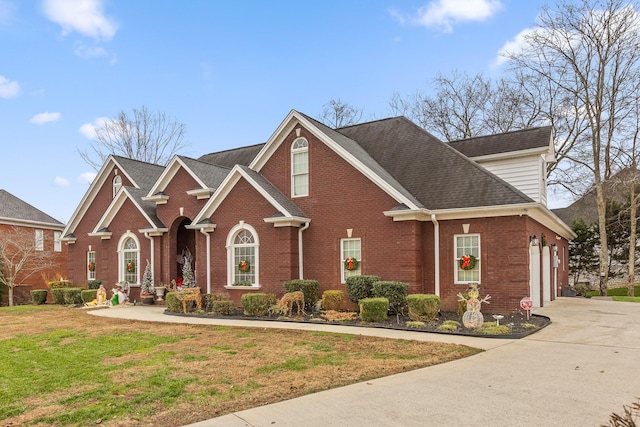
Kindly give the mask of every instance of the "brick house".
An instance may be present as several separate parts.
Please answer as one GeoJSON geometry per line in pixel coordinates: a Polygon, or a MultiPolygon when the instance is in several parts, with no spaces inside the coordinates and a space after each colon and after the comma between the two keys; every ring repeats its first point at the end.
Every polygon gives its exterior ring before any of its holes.
{"type": "Polygon", "coordinates": [[[343,289],[346,276],[375,273],[385,280],[408,282],[410,293],[438,293],[445,309],[455,309],[458,292],[465,292],[469,283],[479,283],[482,294],[492,294],[488,311],[516,311],[522,298],[530,295],[536,307],[555,298],[567,281],[567,245],[573,231],[546,207],[545,165],[555,159],[550,128],[546,127],[459,141],[447,145],[401,116],[334,130],[293,109],[265,143],[204,155],[197,160],[177,155],[164,167],[110,155],[66,226],[63,239],[69,243],[69,270],[74,281],[96,277],[107,283],[128,279],[134,300],[147,259],[151,265],[156,285],[180,277],[185,255],[190,255],[197,285],[205,292],[229,292],[238,304],[243,293],[256,291],[282,294],[284,281],[299,278],[319,280],[321,290],[343,289]],[[461,269],[461,257],[473,255],[473,268],[461,269]],[[349,257],[358,261],[352,270],[344,264],[349,257]],[[91,273],[86,267],[93,259],[97,268],[91,273]],[[248,264],[246,271],[239,268],[241,261],[248,264]]]}
{"type": "MultiPolygon", "coordinates": [[[[15,229],[19,233],[24,233],[26,242],[32,242],[35,246],[35,250],[51,252],[55,267],[27,277],[17,277],[17,283],[23,283],[14,288],[14,304],[28,303],[31,299],[29,291],[33,289],[47,289],[41,274],[51,278],[67,277],[67,247],[61,243],[62,233],[64,229],[64,224],[15,196],[5,190],[0,189],[0,239],[15,229]]],[[[8,305],[8,294],[6,288],[0,290],[1,299],[0,305],[8,305]]],[[[28,265],[25,271],[29,270],[28,265]]]]}

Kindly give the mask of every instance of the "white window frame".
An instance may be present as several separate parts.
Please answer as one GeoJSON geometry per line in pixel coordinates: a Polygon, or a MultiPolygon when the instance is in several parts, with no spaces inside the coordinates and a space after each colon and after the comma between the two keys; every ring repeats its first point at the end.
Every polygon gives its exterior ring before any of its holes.
{"type": "Polygon", "coordinates": [[[94,251],[87,251],[86,263],[87,269],[87,280],[95,280],[96,278],[96,268],[92,271],[88,268],[90,263],[93,262],[95,267],[97,267],[96,260],[96,252],[94,251]]]}
{"type": "Polygon", "coordinates": [[[59,231],[55,231],[54,234],[54,252],[61,252],[62,250],[61,232],[59,231]]]}
{"type": "Polygon", "coordinates": [[[112,190],[113,194],[112,195],[114,199],[115,197],[118,192],[122,187],[122,179],[120,175],[116,175],[113,179],[112,184],[112,190]]]}
{"type": "Polygon", "coordinates": [[[241,221],[229,231],[226,242],[227,256],[227,284],[224,288],[233,289],[245,288],[252,289],[257,289],[261,288],[259,277],[259,246],[260,246],[258,234],[254,227],[241,221]],[[250,274],[246,275],[238,271],[239,258],[236,255],[237,250],[243,251],[248,249],[253,251],[252,255],[249,255],[250,259],[250,274]],[[244,244],[236,242],[236,237],[243,232],[250,233],[254,242],[244,244]],[[251,286],[233,286],[237,281],[249,279],[251,286]],[[244,275],[242,279],[238,276],[244,275]]]}
{"type": "Polygon", "coordinates": [[[38,251],[43,251],[44,249],[44,230],[40,229],[36,229],[35,232],[35,250],[38,251]]]}
{"type": "Polygon", "coordinates": [[[481,283],[481,238],[480,234],[459,234],[454,236],[454,284],[460,284],[481,283]],[[472,255],[476,257],[476,265],[473,270],[464,270],[460,269],[459,265],[462,255],[472,255]],[[459,248],[459,239],[472,239],[477,237],[477,245],[469,244],[464,244],[459,248]]]}
{"type": "Polygon", "coordinates": [[[361,238],[345,238],[340,240],[340,261],[341,283],[346,283],[346,279],[349,277],[363,274],[362,273],[362,243],[361,238]],[[345,266],[345,261],[348,257],[352,257],[358,260],[358,267],[352,270],[348,270],[345,266]],[[358,247],[346,247],[352,244],[358,247]]]}
{"type": "Polygon", "coordinates": [[[291,192],[292,198],[301,197],[305,197],[309,195],[309,142],[304,138],[296,138],[291,145],[291,192]],[[303,170],[301,171],[296,171],[296,159],[302,156],[305,156],[304,162],[299,164],[303,170]],[[296,181],[299,180],[307,181],[304,184],[304,188],[296,187],[296,181]]]}
{"type": "Polygon", "coordinates": [[[127,281],[132,286],[139,286],[140,282],[140,242],[138,238],[134,233],[126,232],[121,237],[118,244],[118,281],[127,281]],[[133,260],[135,263],[135,273],[130,273],[126,271],[126,267],[128,260],[133,260]],[[132,239],[136,245],[136,250],[124,248],[126,243],[127,243],[128,239],[132,239]]]}

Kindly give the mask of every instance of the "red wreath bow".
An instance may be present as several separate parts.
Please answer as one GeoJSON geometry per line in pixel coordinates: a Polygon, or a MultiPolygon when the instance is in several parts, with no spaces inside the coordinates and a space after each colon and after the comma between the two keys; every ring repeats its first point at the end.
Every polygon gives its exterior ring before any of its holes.
{"type": "Polygon", "coordinates": [[[471,257],[466,255],[463,255],[462,257],[462,261],[460,267],[460,268],[464,270],[465,269],[471,268],[471,257]]]}

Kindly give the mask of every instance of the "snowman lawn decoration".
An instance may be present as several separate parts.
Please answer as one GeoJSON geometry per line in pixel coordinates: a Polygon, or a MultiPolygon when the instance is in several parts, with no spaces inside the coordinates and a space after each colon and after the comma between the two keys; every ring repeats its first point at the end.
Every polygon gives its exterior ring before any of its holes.
{"type": "Polygon", "coordinates": [[[465,327],[474,329],[482,326],[484,322],[484,317],[481,311],[481,303],[485,303],[489,304],[490,295],[485,296],[481,301],[479,298],[478,284],[470,284],[468,291],[468,298],[465,298],[462,293],[458,293],[459,301],[466,301],[466,311],[464,312],[462,320],[465,327]]]}

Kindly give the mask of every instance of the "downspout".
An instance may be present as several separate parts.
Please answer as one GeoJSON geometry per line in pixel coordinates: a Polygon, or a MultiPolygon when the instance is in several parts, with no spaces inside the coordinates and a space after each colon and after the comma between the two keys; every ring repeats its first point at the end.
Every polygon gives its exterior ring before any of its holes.
{"type": "Polygon", "coordinates": [[[150,236],[148,232],[144,232],[144,236],[150,240],[150,247],[151,257],[150,255],[151,261],[150,260],[151,265],[152,279],[152,283],[156,282],[155,281],[155,258],[154,241],[155,243],[153,236],[150,236]]]}
{"type": "Polygon", "coordinates": [[[435,214],[431,214],[431,220],[434,225],[434,273],[435,277],[434,284],[435,289],[434,290],[435,295],[440,296],[440,265],[439,230],[439,224],[435,214]]]}
{"type": "Polygon", "coordinates": [[[304,279],[303,255],[303,246],[302,233],[309,228],[310,224],[311,223],[307,222],[303,226],[299,228],[298,235],[298,240],[299,262],[299,278],[300,280],[304,279]]]}
{"type": "Polygon", "coordinates": [[[210,235],[204,228],[200,228],[200,232],[206,236],[206,275],[207,293],[210,294],[211,292],[211,283],[210,260],[210,235]]]}

